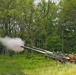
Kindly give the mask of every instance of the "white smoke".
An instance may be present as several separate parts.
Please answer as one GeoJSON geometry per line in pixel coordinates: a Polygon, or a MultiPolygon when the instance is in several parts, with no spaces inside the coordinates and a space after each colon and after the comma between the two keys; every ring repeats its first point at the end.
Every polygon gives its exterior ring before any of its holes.
{"type": "Polygon", "coordinates": [[[24,41],[20,38],[12,38],[8,37],[2,38],[0,36],[0,41],[3,45],[7,47],[7,49],[12,50],[16,52],[20,52],[24,50],[25,49],[20,46],[24,46],[24,41]]]}

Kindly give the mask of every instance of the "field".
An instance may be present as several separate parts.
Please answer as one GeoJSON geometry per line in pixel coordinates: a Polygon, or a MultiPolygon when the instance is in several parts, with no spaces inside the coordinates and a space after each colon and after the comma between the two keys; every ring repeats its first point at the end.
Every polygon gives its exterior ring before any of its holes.
{"type": "Polygon", "coordinates": [[[34,55],[30,57],[28,57],[24,54],[15,54],[15,55],[11,57],[7,55],[0,55],[0,75],[76,75],[76,65],[74,64],[69,63],[65,64],[63,64],[63,65],[57,62],[56,62],[49,58],[47,58],[43,55],[37,54],[38,55],[34,55]]]}

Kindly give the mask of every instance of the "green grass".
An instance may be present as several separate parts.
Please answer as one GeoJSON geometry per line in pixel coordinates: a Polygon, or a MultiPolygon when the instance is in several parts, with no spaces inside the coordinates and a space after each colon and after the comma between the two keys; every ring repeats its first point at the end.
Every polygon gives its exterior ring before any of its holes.
{"type": "Polygon", "coordinates": [[[76,65],[74,64],[72,64],[68,63],[64,65],[60,64],[61,63],[56,64],[56,62],[49,58],[45,58],[45,56],[43,55],[38,54],[40,55],[34,55],[34,56],[30,58],[26,58],[26,55],[24,54],[19,54],[17,55],[12,56],[14,57],[10,57],[6,55],[0,55],[0,75],[24,75],[28,74],[33,75],[76,75],[76,65]]]}
{"type": "MultiPolygon", "coordinates": [[[[43,68],[37,69],[35,71],[33,70],[33,71],[27,71],[27,72],[30,72],[30,75],[32,73],[33,75],[76,75],[76,66],[68,63],[66,65],[56,65],[51,67],[49,66],[49,67],[43,67],[43,68]],[[34,73],[33,73],[34,72],[34,73]]],[[[26,70],[25,71],[26,71],[26,70]]]]}

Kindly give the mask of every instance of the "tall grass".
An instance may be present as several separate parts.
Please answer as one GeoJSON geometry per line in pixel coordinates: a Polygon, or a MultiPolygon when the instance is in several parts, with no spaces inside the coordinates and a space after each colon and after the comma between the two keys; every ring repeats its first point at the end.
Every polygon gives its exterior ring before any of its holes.
{"type": "Polygon", "coordinates": [[[66,63],[68,64],[62,65],[60,64],[51,66],[51,65],[47,67],[44,67],[33,70],[24,70],[24,72],[28,72],[29,74],[38,75],[76,75],[76,65],[74,64],[66,63]]]}
{"type": "Polygon", "coordinates": [[[0,75],[27,75],[25,74],[30,75],[28,74],[33,75],[76,75],[76,65],[74,64],[68,63],[64,65],[63,63],[63,65],[59,63],[56,64],[56,62],[49,58],[45,58],[45,56],[43,55],[37,55],[39,54],[32,56],[34,57],[28,58],[26,58],[26,54],[19,54],[17,55],[12,56],[14,57],[10,57],[7,55],[0,55],[0,75]]]}

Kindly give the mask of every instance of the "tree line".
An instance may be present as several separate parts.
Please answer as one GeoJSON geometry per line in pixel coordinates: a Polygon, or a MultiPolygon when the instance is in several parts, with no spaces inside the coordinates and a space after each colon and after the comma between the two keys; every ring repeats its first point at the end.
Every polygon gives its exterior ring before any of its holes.
{"type": "MultiPolygon", "coordinates": [[[[75,50],[76,48],[76,24],[75,26],[76,22],[76,1],[74,0],[60,0],[58,4],[57,4],[51,0],[42,0],[38,2],[39,1],[33,0],[0,0],[0,37],[10,36],[11,37],[19,37],[23,39],[24,41],[25,39],[25,45],[33,47],[31,46],[33,46],[49,50],[50,51],[55,51],[72,52],[76,52],[75,50]]],[[[2,50],[3,49],[1,45],[0,46],[0,50],[2,50]]]]}

